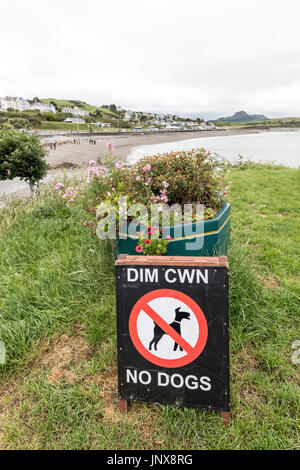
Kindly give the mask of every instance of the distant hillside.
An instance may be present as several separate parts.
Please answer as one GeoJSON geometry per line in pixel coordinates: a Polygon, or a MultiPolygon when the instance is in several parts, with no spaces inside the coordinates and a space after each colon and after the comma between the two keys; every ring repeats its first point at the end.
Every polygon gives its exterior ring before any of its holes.
{"type": "Polygon", "coordinates": [[[90,113],[92,113],[98,110],[102,111],[102,113],[116,117],[118,117],[118,114],[110,109],[102,107],[98,107],[90,105],[82,101],[78,100],[65,100],[50,98],[45,98],[47,99],[42,99],[39,101],[46,102],[51,102],[55,105],[57,109],[60,109],[67,106],[72,107],[76,106],[80,109],[84,110],[90,113]]]}
{"type": "Polygon", "coordinates": [[[198,129],[203,120],[199,118],[195,119],[187,118],[172,114],[164,114],[127,110],[115,104],[104,104],[100,106],[91,105],[83,101],[71,99],[41,98],[36,96],[32,99],[26,99],[19,97],[7,99],[0,98],[0,129],[5,125],[9,125],[19,129],[39,129],[68,130],[72,129],[81,130],[100,131],[98,129],[109,128],[109,132],[130,129],[142,130],[143,129],[154,130],[159,130],[164,128],[176,130],[193,130],[198,129]],[[74,117],[74,114],[84,118],[81,123],[66,122],[67,119],[74,117]],[[42,106],[41,103],[50,103],[52,106],[42,106]],[[73,108],[78,108],[75,112],[73,108]]]}
{"type": "Polygon", "coordinates": [[[265,120],[269,119],[266,116],[262,115],[249,115],[247,112],[243,111],[239,111],[234,114],[234,115],[227,117],[220,118],[216,120],[212,121],[213,122],[225,122],[223,121],[230,122],[240,122],[259,121],[265,120]]]}

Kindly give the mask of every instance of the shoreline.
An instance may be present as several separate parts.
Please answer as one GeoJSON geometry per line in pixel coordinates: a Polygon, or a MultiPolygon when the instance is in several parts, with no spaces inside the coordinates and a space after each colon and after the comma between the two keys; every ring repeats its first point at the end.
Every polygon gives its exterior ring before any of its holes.
{"type": "MultiPolygon", "coordinates": [[[[85,136],[85,137],[73,135],[69,137],[65,137],[52,135],[48,137],[41,138],[41,141],[44,146],[49,147],[49,151],[46,160],[48,167],[47,175],[41,183],[46,183],[64,174],[64,172],[71,173],[79,172],[88,166],[89,160],[94,160],[99,164],[103,163],[103,157],[107,153],[106,144],[114,144],[115,148],[114,153],[116,162],[119,160],[124,162],[134,148],[142,146],[175,142],[208,137],[242,135],[249,135],[273,132],[282,132],[291,131],[291,128],[278,128],[266,131],[255,129],[236,129],[189,132],[178,132],[174,133],[168,132],[146,135],[135,135],[85,136]],[[57,143],[56,150],[50,148],[51,144],[56,141],[57,143]],[[92,138],[96,140],[96,145],[90,144],[88,140],[92,138]],[[74,139],[80,139],[80,143],[73,143],[74,139]]],[[[11,181],[0,181],[0,207],[3,207],[7,201],[17,197],[27,197],[31,194],[27,183],[16,179],[11,181]]]]}
{"type": "MultiPolygon", "coordinates": [[[[46,160],[50,170],[79,168],[88,165],[88,161],[92,159],[99,163],[103,162],[103,156],[107,153],[106,144],[114,144],[115,149],[114,153],[117,160],[125,161],[130,154],[133,148],[145,145],[152,145],[162,143],[169,143],[194,139],[220,136],[245,135],[275,132],[286,132],[292,130],[289,128],[278,128],[269,130],[251,129],[236,129],[187,132],[167,132],[156,134],[152,133],[149,135],[131,135],[89,136],[82,137],[73,135],[68,138],[61,139],[57,136],[57,142],[61,141],[56,150],[50,150],[46,160]],[[96,146],[89,143],[90,137],[96,140],[96,146]],[[80,144],[73,144],[73,139],[80,139],[80,144]]],[[[46,137],[41,140],[43,144],[49,146],[55,136],[51,136],[50,140],[46,137]]]]}
{"type": "MultiPolygon", "coordinates": [[[[132,148],[144,145],[150,145],[162,143],[168,143],[193,139],[210,137],[236,135],[255,134],[261,132],[256,130],[214,130],[210,131],[202,131],[190,133],[183,132],[169,133],[145,135],[140,135],[94,136],[88,137],[72,136],[68,139],[58,144],[56,150],[50,150],[46,160],[50,170],[78,168],[87,165],[89,160],[92,159],[100,163],[107,152],[106,144],[113,144],[115,148],[114,154],[117,160],[125,161],[127,156],[131,153],[132,148]],[[96,146],[89,143],[90,137],[96,140],[96,146]],[[72,140],[80,138],[80,144],[74,144],[72,140]]],[[[43,143],[49,145],[49,141],[46,139],[41,139],[43,143]]],[[[57,141],[60,142],[59,135],[57,141]]]]}

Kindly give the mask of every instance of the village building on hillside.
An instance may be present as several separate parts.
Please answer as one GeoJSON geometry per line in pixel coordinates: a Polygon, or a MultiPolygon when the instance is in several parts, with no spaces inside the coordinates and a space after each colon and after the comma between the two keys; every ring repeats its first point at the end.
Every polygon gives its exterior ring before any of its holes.
{"type": "Polygon", "coordinates": [[[57,112],[55,107],[53,104],[49,103],[45,103],[36,101],[31,105],[30,109],[35,110],[37,110],[41,112],[48,112],[55,113],[57,112]]]}
{"type": "Polygon", "coordinates": [[[204,122],[200,124],[199,129],[202,130],[212,130],[217,129],[217,127],[214,123],[208,122],[204,122]]]}
{"type": "Polygon", "coordinates": [[[70,117],[64,120],[65,123],[85,124],[85,120],[84,120],[81,118],[76,117],[74,118],[70,118],[70,117]]]}
{"type": "Polygon", "coordinates": [[[83,117],[85,116],[89,116],[89,112],[86,111],[78,108],[79,107],[73,107],[67,106],[62,109],[63,114],[64,113],[67,113],[71,114],[75,116],[79,116],[83,117]]]}
{"type": "Polygon", "coordinates": [[[176,122],[172,122],[171,125],[172,127],[173,125],[173,128],[181,130],[184,129],[185,125],[185,124],[186,123],[182,122],[174,121],[176,122]]]}
{"type": "Polygon", "coordinates": [[[1,111],[7,111],[9,108],[20,111],[35,110],[42,112],[49,112],[56,113],[56,109],[54,105],[50,103],[44,103],[36,101],[31,106],[29,101],[21,97],[11,97],[5,96],[7,97],[0,98],[0,107],[1,111]]]}
{"type": "Polygon", "coordinates": [[[133,118],[135,118],[136,113],[130,110],[126,110],[125,113],[124,118],[122,118],[126,121],[128,121],[132,119],[133,118]]]}
{"type": "Polygon", "coordinates": [[[14,109],[15,110],[22,111],[29,110],[30,108],[30,104],[28,100],[24,99],[21,97],[11,97],[5,96],[7,97],[0,98],[0,107],[1,111],[6,111],[10,108],[14,109]]]}

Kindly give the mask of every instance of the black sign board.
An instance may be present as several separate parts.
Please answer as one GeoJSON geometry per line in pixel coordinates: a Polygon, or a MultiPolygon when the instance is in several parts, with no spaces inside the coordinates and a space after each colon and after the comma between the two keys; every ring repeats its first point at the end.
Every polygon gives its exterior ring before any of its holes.
{"type": "Polygon", "coordinates": [[[207,258],[193,257],[160,257],[126,256],[122,255],[116,263],[118,363],[119,399],[161,403],[229,411],[229,324],[228,301],[228,266],[226,257],[207,258]]]}

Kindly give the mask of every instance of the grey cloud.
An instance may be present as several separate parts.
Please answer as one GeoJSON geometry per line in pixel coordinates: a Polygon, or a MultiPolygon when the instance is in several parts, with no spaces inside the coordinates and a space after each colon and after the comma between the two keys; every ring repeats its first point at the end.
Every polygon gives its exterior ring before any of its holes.
{"type": "Polygon", "coordinates": [[[129,108],[199,114],[226,114],[240,109],[268,114],[300,115],[300,30],[298,26],[300,7],[298,0],[253,0],[249,3],[238,0],[189,0],[185,2],[174,0],[138,0],[108,2],[93,0],[80,1],[76,0],[29,0],[25,2],[1,0],[1,16],[14,21],[2,21],[0,32],[0,95],[12,94],[16,95],[67,98],[78,98],[96,104],[115,102],[129,108]]]}

